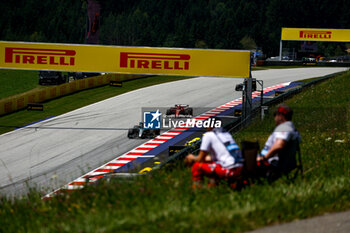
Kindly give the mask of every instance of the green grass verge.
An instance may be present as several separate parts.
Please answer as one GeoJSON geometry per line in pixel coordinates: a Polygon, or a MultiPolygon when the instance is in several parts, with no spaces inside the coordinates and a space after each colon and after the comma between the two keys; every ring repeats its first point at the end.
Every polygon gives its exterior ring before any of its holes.
{"type": "Polygon", "coordinates": [[[38,88],[38,89],[45,88],[45,87],[38,85],[38,71],[10,70],[4,70],[0,69],[0,99],[8,97],[14,95],[23,93],[30,90],[38,88]]]}
{"type": "Polygon", "coordinates": [[[137,89],[149,86],[163,83],[191,78],[192,77],[166,76],[153,76],[124,82],[123,83],[123,87],[114,87],[108,85],[91,89],[81,91],[73,94],[48,101],[44,103],[44,111],[31,111],[23,110],[0,117],[0,134],[10,131],[18,127],[26,125],[33,122],[53,116],[56,116],[99,101],[125,93],[137,89]]]}
{"type": "MultiPolygon", "coordinates": [[[[240,232],[267,225],[305,218],[324,213],[350,209],[350,147],[349,114],[350,92],[349,73],[336,77],[310,88],[285,102],[295,109],[294,121],[304,140],[301,146],[305,175],[291,182],[281,179],[270,185],[255,185],[238,192],[232,191],[225,184],[213,189],[191,190],[190,168],[185,168],[181,162],[169,170],[162,170],[138,178],[133,182],[123,182],[118,179],[108,182],[104,182],[75,191],[69,195],[58,196],[46,201],[41,200],[42,194],[34,191],[24,198],[11,201],[4,198],[0,198],[0,231],[7,232],[240,232]]],[[[236,140],[257,140],[263,144],[274,127],[273,116],[268,116],[263,121],[257,120],[247,129],[235,135],[236,140]]]]}

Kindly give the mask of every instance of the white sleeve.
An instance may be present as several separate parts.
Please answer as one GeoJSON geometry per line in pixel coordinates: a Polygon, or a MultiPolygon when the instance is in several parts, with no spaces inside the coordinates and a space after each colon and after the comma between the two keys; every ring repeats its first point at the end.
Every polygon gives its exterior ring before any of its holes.
{"type": "Polygon", "coordinates": [[[277,139],[281,139],[286,141],[290,141],[289,140],[291,136],[291,132],[274,132],[276,140],[277,139]]]}
{"type": "Polygon", "coordinates": [[[203,135],[201,144],[200,149],[200,150],[209,152],[210,146],[210,136],[209,134],[211,133],[207,133],[203,135]]]}

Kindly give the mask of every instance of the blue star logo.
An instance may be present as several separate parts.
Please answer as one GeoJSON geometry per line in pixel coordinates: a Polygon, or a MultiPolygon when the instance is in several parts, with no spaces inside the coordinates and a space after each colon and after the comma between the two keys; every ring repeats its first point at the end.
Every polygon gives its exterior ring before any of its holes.
{"type": "Polygon", "coordinates": [[[157,111],[147,111],[143,112],[143,120],[144,124],[143,124],[145,129],[160,129],[161,127],[161,114],[158,108],[157,111]]]}

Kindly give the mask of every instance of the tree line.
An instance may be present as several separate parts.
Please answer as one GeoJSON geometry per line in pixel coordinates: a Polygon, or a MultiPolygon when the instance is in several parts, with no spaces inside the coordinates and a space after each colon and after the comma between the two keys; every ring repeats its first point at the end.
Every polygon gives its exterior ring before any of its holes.
{"type": "MultiPolygon", "coordinates": [[[[100,44],[113,45],[194,48],[227,49],[251,49],[259,47],[269,56],[278,55],[281,27],[324,28],[350,28],[350,13],[347,0],[253,0],[113,0],[100,0],[101,7],[100,30],[100,44]]],[[[47,1],[31,0],[25,0],[9,1],[1,0],[2,13],[0,17],[0,39],[8,41],[25,41],[63,43],[84,43],[86,35],[87,13],[87,0],[72,0],[68,1],[56,0],[47,1]]],[[[344,43],[325,43],[318,47],[331,55],[336,52],[346,54],[345,50],[348,45],[344,43]]],[[[296,46],[296,42],[286,42],[286,46],[296,46]]]]}

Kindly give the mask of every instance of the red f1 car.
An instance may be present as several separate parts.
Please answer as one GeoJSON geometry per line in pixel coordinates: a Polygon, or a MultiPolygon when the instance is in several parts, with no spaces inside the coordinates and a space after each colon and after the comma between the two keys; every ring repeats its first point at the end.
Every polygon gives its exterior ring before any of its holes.
{"type": "Polygon", "coordinates": [[[175,115],[175,117],[179,117],[181,115],[188,117],[188,116],[192,117],[193,113],[193,109],[188,106],[190,105],[180,104],[176,104],[175,106],[170,108],[166,111],[166,115],[168,116],[175,115]]]}

